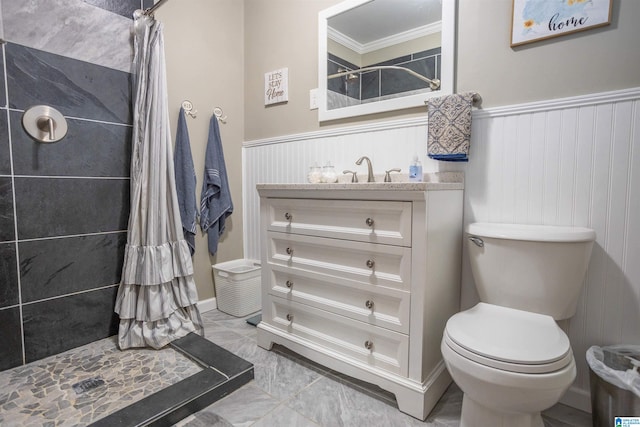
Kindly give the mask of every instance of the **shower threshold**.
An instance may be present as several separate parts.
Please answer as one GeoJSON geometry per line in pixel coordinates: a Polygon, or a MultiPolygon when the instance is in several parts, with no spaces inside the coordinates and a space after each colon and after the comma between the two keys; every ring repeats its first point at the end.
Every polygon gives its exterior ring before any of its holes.
{"type": "Polygon", "coordinates": [[[92,427],[133,426],[171,426],[186,417],[201,410],[244,385],[254,378],[254,369],[252,364],[199,335],[192,333],[171,343],[171,347],[180,352],[201,365],[203,369],[199,372],[130,405],[91,424],[92,427]]]}

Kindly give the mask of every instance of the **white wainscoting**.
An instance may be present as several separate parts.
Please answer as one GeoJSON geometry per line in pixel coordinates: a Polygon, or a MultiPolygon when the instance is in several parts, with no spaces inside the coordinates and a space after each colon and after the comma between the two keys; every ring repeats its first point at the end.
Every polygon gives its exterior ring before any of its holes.
{"type": "MultiPolygon", "coordinates": [[[[243,149],[244,245],[246,258],[259,258],[259,200],[254,186],[258,183],[297,183],[305,181],[308,168],[314,161],[321,165],[330,160],[339,172],[345,169],[366,171],[353,163],[362,155],[369,155],[377,174],[393,167],[401,167],[405,173],[412,157],[417,152],[423,157],[424,171],[444,171],[459,170],[465,172],[465,224],[476,221],[588,226],[596,230],[597,237],[576,316],[560,323],[570,336],[578,369],[578,378],[562,402],[590,411],[588,369],[584,355],[590,345],[640,344],[640,88],[473,111],[472,140],[469,163],[436,162],[425,158],[427,118],[384,122],[246,142],[243,149]]],[[[461,308],[473,306],[477,298],[465,251],[464,255],[461,308]]]]}

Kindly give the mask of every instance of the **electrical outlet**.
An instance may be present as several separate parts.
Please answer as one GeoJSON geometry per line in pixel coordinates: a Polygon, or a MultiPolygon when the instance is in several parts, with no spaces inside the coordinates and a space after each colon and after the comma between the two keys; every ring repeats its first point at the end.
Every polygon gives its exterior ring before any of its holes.
{"type": "Polygon", "coordinates": [[[311,89],[309,93],[309,106],[310,110],[318,109],[318,88],[314,88],[316,89],[311,89]]]}

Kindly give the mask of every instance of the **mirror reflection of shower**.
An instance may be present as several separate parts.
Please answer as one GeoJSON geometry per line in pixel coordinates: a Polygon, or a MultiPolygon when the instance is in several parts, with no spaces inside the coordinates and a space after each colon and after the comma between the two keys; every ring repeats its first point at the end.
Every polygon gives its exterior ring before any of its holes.
{"type": "Polygon", "coordinates": [[[344,94],[347,95],[349,94],[349,89],[350,85],[359,84],[360,80],[358,75],[354,73],[351,73],[349,69],[341,67],[339,68],[338,69],[338,73],[345,73],[343,79],[344,77],[344,94]]]}

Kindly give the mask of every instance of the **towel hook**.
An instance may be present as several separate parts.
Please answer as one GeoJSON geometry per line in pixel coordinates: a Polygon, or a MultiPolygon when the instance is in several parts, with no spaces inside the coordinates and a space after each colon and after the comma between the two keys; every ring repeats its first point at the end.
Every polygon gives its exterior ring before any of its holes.
{"type": "Polygon", "coordinates": [[[190,117],[196,118],[197,116],[197,110],[193,110],[193,104],[188,100],[184,100],[182,103],[182,107],[187,115],[192,116],[190,117]]]}
{"type": "Polygon", "coordinates": [[[22,120],[22,124],[24,129],[29,135],[33,139],[38,142],[45,143],[54,143],[60,141],[66,136],[68,128],[66,120],[62,114],[56,109],[50,106],[44,105],[37,105],[29,108],[23,113],[22,120]]]}
{"type": "Polygon", "coordinates": [[[227,116],[225,115],[224,114],[223,109],[219,107],[215,107],[213,111],[213,113],[218,119],[218,120],[224,124],[226,123],[227,116]]]}

